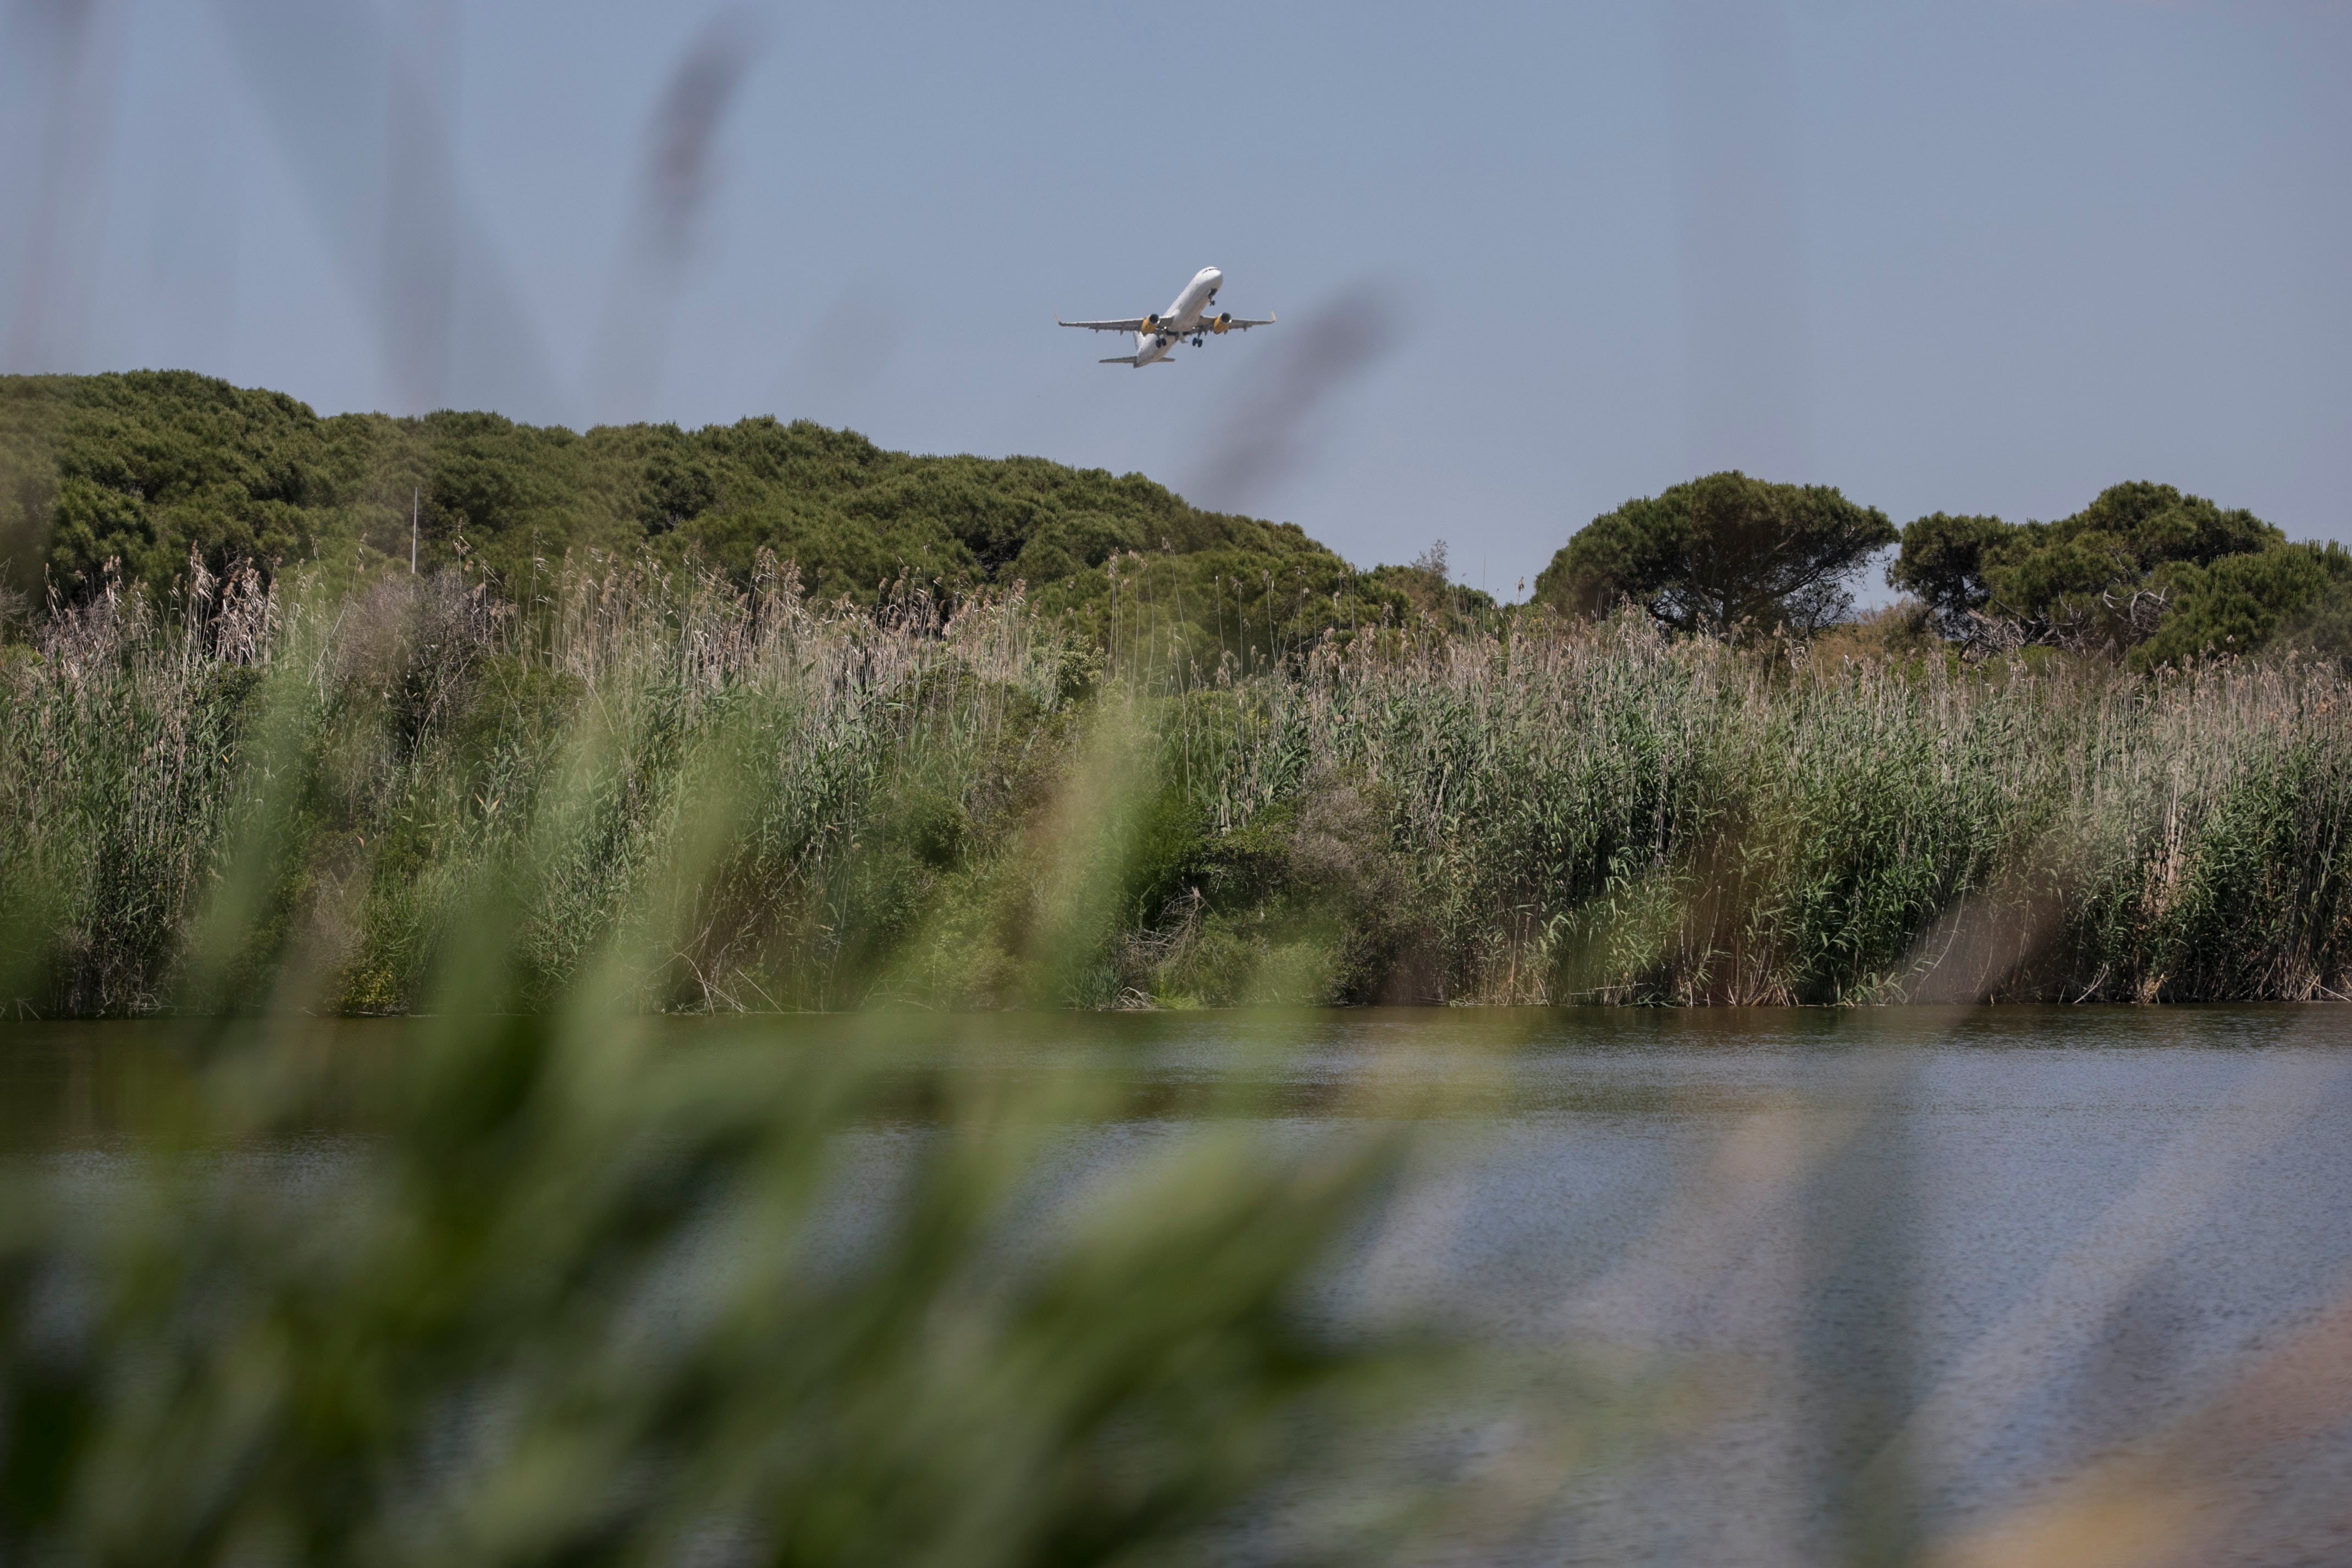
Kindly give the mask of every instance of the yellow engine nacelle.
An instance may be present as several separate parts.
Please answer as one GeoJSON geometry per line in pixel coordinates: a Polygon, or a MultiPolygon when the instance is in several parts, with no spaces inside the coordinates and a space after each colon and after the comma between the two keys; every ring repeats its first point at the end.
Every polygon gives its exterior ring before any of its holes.
{"type": "Polygon", "coordinates": [[[1147,316],[1144,320],[1144,331],[1155,332],[1160,329],[1162,319],[1159,314],[1155,313],[1147,316]]]}
{"type": "Polygon", "coordinates": [[[1232,319],[1230,312],[1220,314],[1210,322],[1210,331],[1215,334],[1223,334],[1227,331],[1232,319]]]}

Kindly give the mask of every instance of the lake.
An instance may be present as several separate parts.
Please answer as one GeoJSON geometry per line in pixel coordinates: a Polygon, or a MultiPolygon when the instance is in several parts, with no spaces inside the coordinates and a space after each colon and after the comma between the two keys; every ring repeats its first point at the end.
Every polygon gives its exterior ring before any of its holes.
{"type": "MultiPolygon", "coordinates": [[[[1139,1071],[1133,1115],[1082,1135],[1081,1165],[1202,1120],[1252,1115],[1280,1138],[1365,1119],[1413,1119],[1427,1135],[1412,1176],[1361,1238],[1334,1311],[1433,1316],[1518,1352],[1557,1350],[1656,1393],[1659,1413],[1580,1479],[1529,1561],[1779,1564],[1899,1556],[1925,1538],[1963,1562],[2095,1562],[2140,1531],[2175,1531],[2195,1563],[2290,1564],[2352,1562],[2352,1015],[2337,1006],[1818,1011],[1471,1010],[982,1016],[917,1021],[920,1052],[963,1072],[1139,1071]],[[2024,1520],[2080,1548],[2039,1557],[1990,1532],[2024,1520]]],[[[163,1025],[15,1025],[0,1030],[0,1140],[19,1156],[100,1163],[125,1152],[138,1097],[179,1070],[163,1025]]],[[[750,1033],[820,1049],[854,1046],[870,1019],[667,1023],[681,1040],[750,1033]]],[[[331,1163],[362,1131],[324,1128],[293,1157],[331,1163]]],[[[359,1050],[398,1042],[401,1023],[336,1025],[359,1050]]]]}

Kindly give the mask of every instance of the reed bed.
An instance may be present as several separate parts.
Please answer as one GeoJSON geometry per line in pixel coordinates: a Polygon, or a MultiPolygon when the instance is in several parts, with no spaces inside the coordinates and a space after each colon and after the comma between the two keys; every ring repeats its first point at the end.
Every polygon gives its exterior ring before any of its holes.
{"type": "Polygon", "coordinates": [[[1396,656],[1334,654],[1311,660],[1278,725],[1287,777],[1252,804],[1277,810],[1286,790],[1312,812],[1320,780],[1370,795],[1417,921],[1422,990],[1465,1000],[1772,1004],[2012,998],[2079,1000],[2311,999],[2344,991],[2352,754],[2345,678],[2332,665],[2231,663],[2148,682],[2093,663],[1982,668],[1847,660],[1788,669],[1716,643],[1665,641],[1640,622],[1595,632],[1437,641],[1396,656]]]}
{"type": "Polygon", "coordinates": [[[607,984],[641,1007],[734,1009],[1328,1002],[1874,1003],[1877,1001],[2306,999],[2343,996],[2352,920],[2352,690],[2335,666],[2236,660],[2147,679],[2093,663],[1836,660],[1664,637],[1633,619],[1577,627],[1530,617],[1490,635],[1389,626],[1227,656],[1176,621],[1097,644],[1011,595],[943,605],[906,585],[873,611],[813,600],[772,561],[745,588],[646,564],[589,561],[551,568],[515,603],[457,573],[331,598],[195,571],[169,604],[121,588],[49,612],[0,675],[0,869],[15,1007],[47,1015],[264,1008],[394,1013],[415,1007],[461,938],[456,910],[499,900],[518,997],[552,1002],[631,929],[666,933],[607,984]],[[698,875],[662,874],[690,841],[698,875]]]}

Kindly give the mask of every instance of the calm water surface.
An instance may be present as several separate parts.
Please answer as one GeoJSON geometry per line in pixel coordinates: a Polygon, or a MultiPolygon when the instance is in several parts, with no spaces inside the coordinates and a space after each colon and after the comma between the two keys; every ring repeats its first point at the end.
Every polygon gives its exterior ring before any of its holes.
{"type": "MultiPolygon", "coordinates": [[[[1772,1563],[1825,1561],[1853,1515],[1854,1476],[1899,1474],[1917,1528],[1945,1539],[2054,1497],[2095,1468],[2144,1460],[2170,1485],[2189,1476],[2229,1521],[2220,1563],[2352,1564],[2352,1340],[2336,1322],[2352,1302],[2352,1011],[2332,1007],[1819,1012],[1446,1011],[991,1017],[922,1022],[923,1049],[963,1072],[1140,1071],[1148,1089],[1130,1122],[1092,1134],[1080,1160],[1108,1160],[1202,1118],[1251,1114],[1281,1137],[1373,1116],[1426,1122],[1429,1147],[1416,1177],[1368,1236],[1343,1293],[1353,1310],[1433,1311],[1514,1346],[1550,1346],[1674,1383],[1682,1414],[1591,1479],[1545,1537],[1538,1561],[1772,1563]]],[[[66,1160],[119,1154],[142,1087],[175,1071],[166,1032],[139,1025],[14,1026],[0,1031],[0,1142],[66,1160]]],[[[819,1018],[756,1026],[793,1047],[850,1048],[871,1022],[819,1018]]],[[[289,1159],[332,1162],[351,1132],[324,1128],[289,1159]]],[[[349,1025],[357,1047],[397,1043],[400,1024],[349,1025]]],[[[680,1021],[680,1040],[737,1026],[680,1021]]]]}

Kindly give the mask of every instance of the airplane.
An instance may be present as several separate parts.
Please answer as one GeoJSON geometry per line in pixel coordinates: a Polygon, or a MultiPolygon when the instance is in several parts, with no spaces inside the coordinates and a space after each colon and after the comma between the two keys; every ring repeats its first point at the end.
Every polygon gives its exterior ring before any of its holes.
{"type": "Polygon", "coordinates": [[[1134,332],[1137,351],[1131,355],[1105,358],[1098,363],[1127,364],[1138,368],[1156,363],[1173,363],[1165,357],[1175,342],[1188,337],[1196,348],[1205,342],[1205,336],[1275,323],[1274,315],[1263,320],[1238,319],[1228,313],[1203,315],[1213,303],[1223,275],[1214,267],[1204,267],[1193,278],[1165,312],[1134,319],[1063,322],[1056,315],[1057,325],[1103,331],[1134,332]]]}

